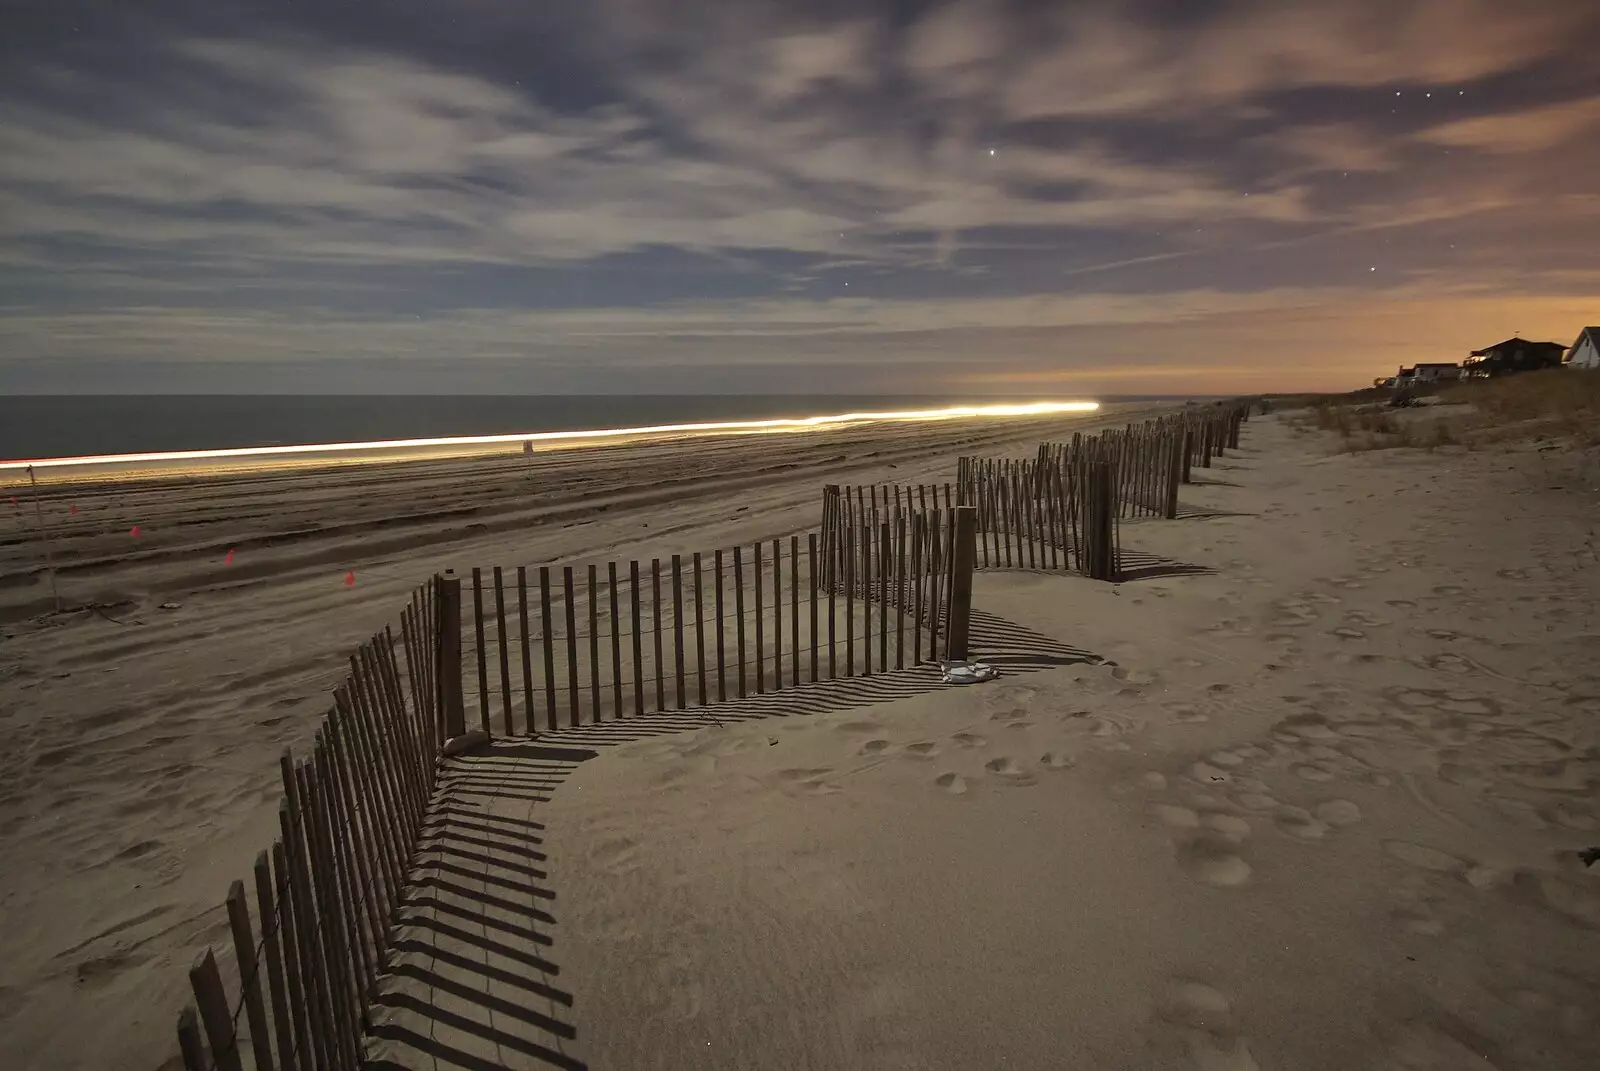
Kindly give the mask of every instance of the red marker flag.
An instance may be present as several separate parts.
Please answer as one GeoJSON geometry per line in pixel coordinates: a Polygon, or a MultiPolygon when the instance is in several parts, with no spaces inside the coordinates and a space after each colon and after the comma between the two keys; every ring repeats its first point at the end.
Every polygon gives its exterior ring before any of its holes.
{"type": "Polygon", "coordinates": [[[235,548],[230,548],[226,554],[224,562],[225,565],[231,565],[233,562],[235,552],[235,548]]]}
{"type": "Polygon", "coordinates": [[[354,587],[356,582],[353,570],[346,573],[344,580],[344,585],[347,587],[354,587]]]}
{"type": "Polygon", "coordinates": [[[139,537],[141,533],[140,526],[136,525],[130,530],[130,535],[135,538],[139,537]]]}
{"type": "Polygon", "coordinates": [[[78,511],[76,505],[70,505],[70,512],[72,515],[76,515],[78,511]]]}

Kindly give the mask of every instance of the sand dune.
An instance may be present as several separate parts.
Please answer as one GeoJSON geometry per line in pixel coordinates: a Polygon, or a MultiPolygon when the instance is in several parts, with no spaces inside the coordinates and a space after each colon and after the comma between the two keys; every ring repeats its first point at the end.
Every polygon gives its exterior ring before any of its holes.
{"type": "Polygon", "coordinates": [[[54,617],[26,489],[17,508],[0,503],[0,725],[10,745],[0,756],[0,907],[0,1067],[150,1069],[172,1052],[172,1016],[186,999],[186,971],[196,950],[227,933],[220,898],[276,832],[277,756],[283,745],[304,746],[356,644],[396,616],[414,585],[438,568],[612,560],[710,549],[807,530],[817,522],[823,482],[948,477],[960,452],[1028,453],[1041,438],[1140,418],[1150,409],[1130,406],[1085,417],[869,425],[796,434],[741,435],[400,463],[189,475],[137,482],[49,482],[44,489],[66,603],[100,607],[54,617]]]}

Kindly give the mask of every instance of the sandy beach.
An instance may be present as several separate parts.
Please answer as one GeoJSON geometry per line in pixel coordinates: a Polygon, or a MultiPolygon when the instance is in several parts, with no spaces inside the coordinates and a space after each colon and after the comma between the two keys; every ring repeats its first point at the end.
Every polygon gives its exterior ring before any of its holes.
{"type": "MultiPolygon", "coordinates": [[[[1196,516],[1125,523],[1123,544],[1211,571],[1116,585],[1028,571],[978,573],[973,606],[1029,641],[1077,652],[977,686],[849,692],[805,715],[751,717],[653,736],[577,729],[541,740],[575,758],[551,764],[549,802],[503,799],[477,821],[536,847],[569,1038],[500,1013],[494,1043],[396,1013],[374,1051],[389,1067],[551,1067],[538,1048],[592,1068],[978,1068],[1421,1069],[1593,1067],[1600,1053],[1600,875],[1578,853],[1600,842],[1600,672],[1589,655],[1600,636],[1599,476],[1592,452],[1522,446],[1336,453],[1336,440],[1277,416],[1251,420],[1243,443],[1182,493],[1196,516]]],[[[1,782],[0,1066],[147,1069],[172,1065],[172,1026],[195,950],[225,940],[220,897],[273,835],[278,749],[303,745],[354,643],[387,621],[418,579],[442,567],[606,558],[720,546],[808,529],[824,482],[949,478],[959,453],[1026,457],[1038,440],[1143,417],[1131,408],[1086,418],[889,427],[592,449],[561,454],[192,480],[85,492],[61,550],[63,592],[106,608],[53,620],[20,519],[0,557],[0,723],[11,743],[1,782]]]]}
{"type": "Polygon", "coordinates": [[[304,750],[355,645],[394,618],[416,584],[442,568],[602,560],[716,548],[806,530],[818,522],[822,483],[950,478],[959,453],[1026,454],[1042,439],[1143,418],[1152,406],[1110,407],[1088,416],[864,425],[799,433],[686,438],[453,459],[186,475],[123,483],[98,478],[63,487],[58,469],[43,487],[63,602],[98,607],[55,617],[27,488],[8,487],[0,554],[0,724],[11,744],[0,764],[0,839],[9,860],[0,877],[0,1067],[150,1069],[173,1055],[172,1017],[188,998],[186,972],[198,949],[227,940],[221,898],[275,833],[280,749],[304,750]]]}

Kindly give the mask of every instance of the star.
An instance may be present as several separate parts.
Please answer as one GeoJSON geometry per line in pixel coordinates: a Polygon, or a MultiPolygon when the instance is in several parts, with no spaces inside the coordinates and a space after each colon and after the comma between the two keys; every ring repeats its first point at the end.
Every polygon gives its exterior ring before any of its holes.
{"type": "Polygon", "coordinates": [[[992,157],[996,156],[996,151],[993,147],[988,150],[988,155],[992,157]]]}

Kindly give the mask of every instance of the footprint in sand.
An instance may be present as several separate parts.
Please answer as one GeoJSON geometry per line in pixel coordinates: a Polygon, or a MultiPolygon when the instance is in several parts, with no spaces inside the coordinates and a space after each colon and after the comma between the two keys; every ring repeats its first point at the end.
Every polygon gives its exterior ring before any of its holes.
{"type": "Polygon", "coordinates": [[[1307,763],[1292,767],[1293,772],[1303,780],[1316,783],[1324,783],[1334,779],[1334,773],[1321,764],[1307,763]]]}
{"type": "Polygon", "coordinates": [[[1200,817],[1196,811],[1188,807],[1165,803],[1153,805],[1151,809],[1153,815],[1169,828],[1186,830],[1199,829],[1200,817]]]}
{"type": "Polygon", "coordinates": [[[933,741],[918,741],[906,745],[903,752],[910,757],[925,759],[930,758],[939,753],[939,745],[933,741]]]}
{"type": "Polygon", "coordinates": [[[1274,810],[1280,805],[1278,800],[1266,793],[1252,792],[1246,792],[1237,796],[1236,800],[1239,806],[1247,810],[1258,812],[1265,812],[1274,810]]]}
{"type": "Polygon", "coordinates": [[[832,794],[841,790],[824,779],[833,772],[831,768],[791,768],[778,771],[777,777],[795,790],[812,794],[832,794]]]}
{"type": "Polygon", "coordinates": [[[873,739],[865,742],[858,751],[859,755],[868,756],[883,754],[892,747],[892,743],[884,739],[873,739]]]}
{"type": "Polygon", "coordinates": [[[1365,639],[1367,634],[1363,630],[1352,627],[1345,626],[1332,629],[1330,634],[1341,639],[1354,640],[1365,639]]]}
{"type": "Polygon", "coordinates": [[[1232,814],[1214,812],[1205,815],[1201,820],[1204,827],[1232,840],[1241,841],[1248,837],[1252,831],[1252,827],[1248,820],[1232,814]]]}
{"type": "Polygon", "coordinates": [[[1179,1031],[1194,1065],[1202,1071],[1260,1071],[1250,1051],[1247,1039],[1238,1033],[1228,998],[1219,990],[1198,981],[1180,980],[1170,985],[1157,1004],[1157,1015],[1179,1031]]]}
{"type": "Polygon", "coordinates": [[[1329,826],[1304,808],[1288,805],[1281,805],[1274,814],[1274,821],[1280,831],[1297,839],[1311,841],[1324,839],[1329,830],[1329,826]]]}
{"type": "Polygon", "coordinates": [[[1032,785],[1036,779],[1028,769],[1008,757],[1000,757],[989,760],[984,767],[993,775],[1001,779],[1006,783],[1020,785],[1032,785]]]}
{"type": "Polygon", "coordinates": [[[945,792],[952,795],[962,795],[968,792],[968,785],[965,779],[955,772],[948,772],[938,776],[935,780],[936,786],[945,792]]]}
{"type": "Polygon", "coordinates": [[[850,721],[841,723],[834,727],[837,731],[847,733],[863,733],[868,734],[881,732],[884,727],[879,724],[868,721],[850,721]]]}
{"type": "Polygon", "coordinates": [[[1075,765],[1075,760],[1071,755],[1055,752],[1047,752],[1040,757],[1040,765],[1045,768],[1058,770],[1069,769],[1075,765]]]}
{"type": "Polygon", "coordinates": [[[1190,768],[1189,773],[1194,780],[1203,784],[1224,784],[1232,781],[1232,775],[1224,769],[1206,762],[1196,762],[1190,768]]]}
{"type": "Polygon", "coordinates": [[[1210,832],[1204,832],[1178,846],[1179,864],[1186,874],[1200,883],[1223,888],[1240,886],[1248,882],[1252,869],[1235,851],[1237,845],[1233,840],[1210,832]]]}
{"type": "Polygon", "coordinates": [[[987,746],[987,739],[979,735],[968,733],[957,733],[950,738],[960,746],[971,748],[975,748],[987,746]]]}
{"type": "Polygon", "coordinates": [[[1313,812],[1317,819],[1330,826],[1339,827],[1352,825],[1358,823],[1362,816],[1358,805],[1352,801],[1344,799],[1332,799],[1319,804],[1314,808],[1313,812]]]}

